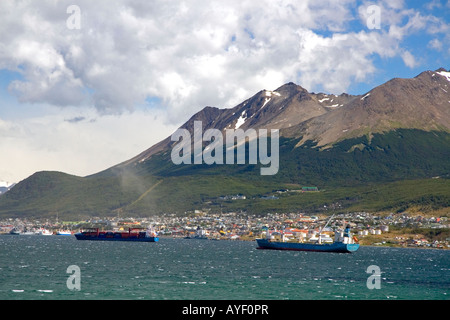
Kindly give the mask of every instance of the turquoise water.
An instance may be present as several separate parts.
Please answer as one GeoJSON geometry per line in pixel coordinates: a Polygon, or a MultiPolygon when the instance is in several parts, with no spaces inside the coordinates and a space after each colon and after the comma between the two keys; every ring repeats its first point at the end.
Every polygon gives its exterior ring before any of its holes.
{"type": "Polygon", "coordinates": [[[298,300],[309,299],[344,300],[369,299],[450,300],[450,251],[446,250],[369,247],[362,247],[354,254],[256,250],[256,242],[171,239],[162,238],[159,243],[142,243],[78,241],[74,237],[54,236],[17,236],[5,235],[0,237],[0,300],[7,300],[127,299],[164,300],[280,300],[289,299],[298,300]],[[71,274],[67,273],[67,268],[73,265],[79,266],[81,275],[79,291],[68,290],[66,283],[71,274]],[[368,267],[374,265],[381,270],[380,289],[367,289],[367,278],[372,275],[366,272],[368,267]]]}

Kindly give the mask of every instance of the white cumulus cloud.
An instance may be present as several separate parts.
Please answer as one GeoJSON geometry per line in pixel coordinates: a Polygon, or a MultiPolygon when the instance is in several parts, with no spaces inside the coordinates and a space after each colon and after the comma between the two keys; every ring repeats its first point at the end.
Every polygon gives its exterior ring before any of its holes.
{"type": "Polygon", "coordinates": [[[360,32],[348,32],[348,24],[358,18],[353,16],[353,1],[234,1],[139,1],[135,0],[101,1],[42,0],[38,2],[30,0],[21,1],[5,0],[0,3],[1,36],[0,67],[20,72],[24,78],[10,83],[9,90],[23,102],[34,103],[47,103],[58,106],[92,105],[105,114],[132,110],[148,98],[157,97],[170,112],[175,122],[185,118],[206,105],[214,104],[219,107],[230,107],[263,88],[272,89],[289,81],[295,81],[311,90],[316,86],[331,90],[344,91],[353,80],[360,81],[375,70],[370,60],[373,54],[403,54],[390,39],[400,37],[418,22],[400,25],[389,32],[372,34],[362,24],[360,32]],[[80,30],[67,29],[66,21],[69,17],[65,9],[72,4],[78,5],[81,11],[80,30]]]}

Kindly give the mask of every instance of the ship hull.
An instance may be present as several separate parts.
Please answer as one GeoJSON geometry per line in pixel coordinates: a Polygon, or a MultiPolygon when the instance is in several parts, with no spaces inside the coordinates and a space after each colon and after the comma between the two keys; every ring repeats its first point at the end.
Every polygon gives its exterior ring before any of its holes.
{"type": "Polygon", "coordinates": [[[257,239],[258,249],[284,250],[300,251],[323,252],[349,253],[355,252],[359,248],[359,244],[347,244],[340,242],[335,242],[331,244],[319,244],[301,243],[279,242],[273,242],[266,239],[257,239]]]}
{"type": "Polygon", "coordinates": [[[58,232],[57,230],[56,235],[63,236],[71,236],[73,235],[71,231],[67,231],[61,230],[59,231],[58,232]]]}
{"type": "Polygon", "coordinates": [[[117,241],[136,242],[158,242],[160,238],[156,237],[109,237],[95,236],[85,235],[78,233],[79,234],[75,234],[75,236],[77,240],[98,241],[117,241]]]}

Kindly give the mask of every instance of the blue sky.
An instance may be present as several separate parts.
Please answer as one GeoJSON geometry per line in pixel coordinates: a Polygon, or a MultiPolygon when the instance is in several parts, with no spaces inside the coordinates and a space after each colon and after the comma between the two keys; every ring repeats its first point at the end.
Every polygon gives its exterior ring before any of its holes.
{"type": "Polygon", "coordinates": [[[412,78],[423,71],[450,67],[450,0],[411,1],[287,0],[252,1],[248,0],[213,1],[121,0],[114,1],[62,0],[23,1],[1,0],[0,8],[0,181],[19,181],[39,170],[56,170],[82,176],[94,173],[132,157],[169,135],[193,114],[206,106],[232,107],[263,89],[273,90],[286,83],[292,81],[313,92],[362,94],[394,77],[412,78]],[[368,21],[380,20],[380,29],[369,28],[368,21]],[[74,3],[79,9],[79,16],[66,10],[74,3]],[[379,16],[368,10],[371,5],[379,8],[379,16]],[[69,28],[69,22],[79,22],[78,28],[69,28]]]}

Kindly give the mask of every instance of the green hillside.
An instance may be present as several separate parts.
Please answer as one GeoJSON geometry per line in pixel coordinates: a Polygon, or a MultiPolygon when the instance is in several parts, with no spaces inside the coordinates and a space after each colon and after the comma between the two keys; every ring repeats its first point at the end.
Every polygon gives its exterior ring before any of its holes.
{"type": "Polygon", "coordinates": [[[258,165],[173,165],[170,159],[170,152],[160,153],[143,163],[109,169],[95,175],[83,178],[55,172],[43,172],[37,173],[15,186],[11,191],[0,197],[0,215],[5,217],[22,216],[57,216],[77,219],[92,216],[105,216],[118,215],[145,216],[167,212],[180,213],[197,209],[210,209],[217,212],[233,210],[259,214],[270,212],[322,212],[333,205],[341,210],[400,211],[413,207],[434,210],[450,206],[450,134],[446,132],[428,132],[416,130],[397,130],[382,134],[376,134],[339,142],[332,147],[322,150],[310,142],[296,148],[298,139],[280,139],[280,171],[275,176],[261,176],[258,165]],[[319,192],[297,192],[304,186],[318,186],[319,192]],[[246,200],[232,200],[225,197],[238,194],[245,195],[246,200]],[[291,191],[279,193],[275,192],[287,189],[291,191]]]}

